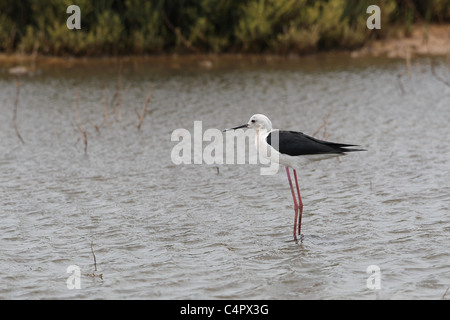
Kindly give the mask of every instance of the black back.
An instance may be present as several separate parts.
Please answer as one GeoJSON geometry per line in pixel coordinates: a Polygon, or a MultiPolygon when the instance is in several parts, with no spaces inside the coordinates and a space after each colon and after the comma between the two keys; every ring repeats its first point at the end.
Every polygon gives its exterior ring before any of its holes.
{"type": "Polygon", "coordinates": [[[272,132],[266,138],[267,143],[273,147],[282,154],[286,154],[292,156],[322,154],[340,154],[353,151],[366,151],[362,149],[347,149],[346,147],[356,146],[356,145],[336,143],[321,140],[311,137],[300,132],[290,131],[279,131],[279,149],[272,145],[272,132]]]}

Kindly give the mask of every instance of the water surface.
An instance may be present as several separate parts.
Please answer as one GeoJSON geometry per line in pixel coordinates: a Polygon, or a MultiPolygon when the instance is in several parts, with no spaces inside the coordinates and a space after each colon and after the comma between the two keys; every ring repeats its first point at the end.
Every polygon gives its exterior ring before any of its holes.
{"type": "MultiPolygon", "coordinates": [[[[0,67],[0,255],[0,297],[4,299],[385,299],[440,299],[450,284],[449,219],[450,194],[449,158],[450,89],[432,74],[429,59],[413,60],[411,75],[407,74],[404,61],[365,58],[352,60],[335,54],[298,59],[212,58],[209,62],[178,58],[131,60],[122,63],[101,61],[57,64],[37,63],[33,74],[21,77],[16,124],[26,144],[21,144],[13,128],[12,119],[16,89],[14,77],[8,74],[8,65],[0,67]],[[172,130],[183,127],[193,132],[194,121],[202,120],[203,128],[226,128],[244,123],[253,113],[263,113],[270,117],[275,127],[313,134],[327,115],[326,138],[332,141],[362,144],[368,151],[310,164],[298,171],[304,205],[302,244],[292,241],[293,210],[291,196],[284,170],[273,176],[261,176],[258,165],[173,165],[170,156],[175,143],[170,140],[172,130]],[[367,289],[367,268],[370,264],[380,266],[381,290],[367,289]],[[70,264],[81,268],[81,289],[68,290],[66,283],[70,264]],[[112,103],[121,69],[121,122],[112,103]],[[135,128],[149,90],[153,86],[152,97],[140,131],[135,128]],[[81,127],[87,134],[87,153],[80,138],[76,108],[77,94],[81,127]],[[105,94],[107,98],[108,125],[104,115],[105,94]],[[94,267],[91,244],[96,256],[97,272],[94,267]],[[102,274],[102,279],[85,274],[102,274]]],[[[436,71],[440,76],[450,78],[445,60],[436,60],[436,71]]],[[[323,129],[316,137],[323,138],[323,129]]]]}

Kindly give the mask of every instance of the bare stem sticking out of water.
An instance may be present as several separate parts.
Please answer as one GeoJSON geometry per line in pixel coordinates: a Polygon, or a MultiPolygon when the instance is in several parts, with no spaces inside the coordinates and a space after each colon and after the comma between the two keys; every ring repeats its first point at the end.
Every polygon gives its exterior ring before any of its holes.
{"type": "Polygon", "coordinates": [[[137,128],[139,132],[141,127],[141,126],[144,119],[145,115],[147,112],[148,105],[150,101],[154,86],[152,86],[149,91],[149,92],[145,101],[144,107],[142,113],[140,114],[136,111],[139,117],[139,123],[138,121],[137,128]]]}
{"type": "Polygon", "coordinates": [[[94,263],[94,271],[93,273],[89,273],[85,274],[85,276],[92,277],[98,277],[103,280],[103,274],[95,274],[95,273],[97,270],[96,257],[93,248],[93,241],[91,241],[91,246],[90,246],[93,257],[94,263]]]}
{"type": "Polygon", "coordinates": [[[430,61],[431,71],[434,77],[441,82],[446,85],[450,87],[450,81],[446,79],[445,79],[437,74],[435,68],[433,59],[430,59],[430,61]]]}
{"type": "Polygon", "coordinates": [[[446,298],[445,297],[447,294],[450,288],[450,286],[448,286],[446,290],[443,295],[442,294],[441,300],[445,300],[446,298]]]}
{"type": "Polygon", "coordinates": [[[116,105],[117,113],[118,113],[117,116],[118,122],[121,123],[122,119],[122,105],[123,95],[127,93],[129,89],[129,86],[127,86],[124,92],[121,91],[119,95],[119,98],[116,105]]]}
{"type": "Polygon", "coordinates": [[[397,83],[398,83],[402,94],[405,94],[405,90],[401,80],[402,75],[403,77],[404,72],[399,72],[397,75],[397,83]]]}
{"type": "Polygon", "coordinates": [[[313,136],[316,136],[323,128],[323,132],[322,139],[326,140],[328,136],[327,134],[326,127],[327,123],[332,111],[332,108],[327,114],[324,119],[323,122],[317,129],[313,134],[313,136]]]}
{"type": "Polygon", "coordinates": [[[405,55],[405,59],[406,69],[409,77],[413,76],[412,75],[411,68],[411,54],[410,50],[407,50],[405,55]]]}
{"type": "Polygon", "coordinates": [[[107,90],[105,86],[104,91],[104,102],[103,106],[104,116],[104,122],[108,127],[110,126],[109,122],[109,118],[107,110],[107,103],[108,99],[107,94],[107,90]]]}
{"type": "Polygon", "coordinates": [[[16,96],[14,104],[13,119],[13,124],[16,134],[23,145],[25,143],[19,132],[16,121],[17,117],[18,99],[19,99],[20,89],[20,82],[17,78],[15,82],[16,86],[16,96]]]}
{"type": "Polygon", "coordinates": [[[79,93],[77,88],[76,95],[76,109],[77,125],[77,129],[80,135],[79,136],[75,144],[75,145],[81,140],[79,139],[83,139],[84,145],[84,151],[86,155],[87,153],[87,147],[88,145],[87,134],[86,130],[83,129],[81,122],[81,120],[79,108],[79,93]]]}
{"type": "Polygon", "coordinates": [[[91,251],[93,255],[94,263],[94,271],[97,271],[96,258],[93,248],[93,241],[91,241],[91,251]]]}
{"type": "MultiPolygon", "coordinates": [[[[117,81],[115,86],[115,90],[112,97],[110,104],[113,109],[110,115],[112,117],[117,113],[117,121],[120,123],[122,120],[122,106],[123,94],[128,92],[129,85],[125,89],[125,93],[122,89],[122,63],[121,61],[119,65],[118,76],[117,81]]],[[[114,117],[112,121],[114,121],[114,117]]]]}
{"type": "Polygon", "coordinates": [[[119,66],[118,77],[117,82],[115,86],[115,90],[111,101],[111,107],[114,107],[112,114],[114,114],[116,110],[116,106],[114,106],[114,101],[119,98],[122,85],[122,62],[120,62],[119,66]]]}
{"type": "MultiPolygon", "coordinates": [[[[102,105],[103,113],[103,118],[101,123],[97,124],[89,119],[86,121],[94,128],[97,133],[100,133],[100,129],[105,125],[109,128],[117,120],[121,124],[122,118],[122,106],[123,96],[127,93],[129,89],[129,85],[122,91],[122,68],[120,64],[118,75],[118,79],[114,87],[115,88],[110,102],[109,99],[109,89],[105,86],[103,90],[103,101],[102,105]],[[115,115],[117,112],[117,119],[115,115]],[[112,107],[112,111],[110,110],[112,107]]],[[[141,115],[136,111],[138,114],[138,119],[141,115]]]]}
{"type": "Polygon", "coordinates": [[[410,79],[412,75],[411,66],[411,54],[409,50],[407,50],[405,56],[405,61],[406,71],[404,71],[397,73],[396,78],[397,76],[397,82],[401,91],[402,94],[405,94],[406,92],[403,85],[402,80],[403,74],[404,76],[406,72],[408,75],[410,79]]]}
{"type": "Polygon", "coordinates": [[[87,120],[89,124],[93,127],[94,127],[94,128],[98,134],[100,131],[100,126],[102,125],[97,125],[93,123],[89,118],[88,120],[87,120]]]}

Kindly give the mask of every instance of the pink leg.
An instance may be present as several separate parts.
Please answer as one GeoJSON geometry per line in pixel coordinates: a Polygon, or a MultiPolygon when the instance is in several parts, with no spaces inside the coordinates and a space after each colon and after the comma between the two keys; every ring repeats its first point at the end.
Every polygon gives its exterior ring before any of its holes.
{"type": "Polygon", "coordinates": [[[298,226],[298,235],[301,235],[301,225],[302,219],[303,205],[300,193],[299,185],[298,183],[296,171],[297,170],[293,169],[295,181],[296,183],[297,192],[299,201],[299,207],[298,226]]]}
{"type": "MultiPolygon", "coordinates": [[[[299,206],[298,207],[297,200],[295,194],[293,185],[291,179],[289,169],[290,168],[286,167],[286,171],[292,194],[294,202],[295,215],[294,220],[294,229],[293,233],[294,237],[294,240],[297,240],[296,230],[297,228],[298,210],[299,206]]],[[[294,172],[295,174],[295,171],[294,172]]]]}

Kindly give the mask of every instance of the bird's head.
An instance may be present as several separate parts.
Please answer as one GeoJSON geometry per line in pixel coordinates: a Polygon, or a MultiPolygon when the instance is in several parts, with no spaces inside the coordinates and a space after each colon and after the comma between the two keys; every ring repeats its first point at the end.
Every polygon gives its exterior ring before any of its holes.
{"type": "Polygon", "coordinates": [[[267,131],[271,131],[272,129],[272,124],[268,117],[262,114],[254,114],[249,120],[246,124],[236,127],[225,130],[233,130],[241,128],[250,128],[255,130],[256,131],[263,130],[267,131]]]}

